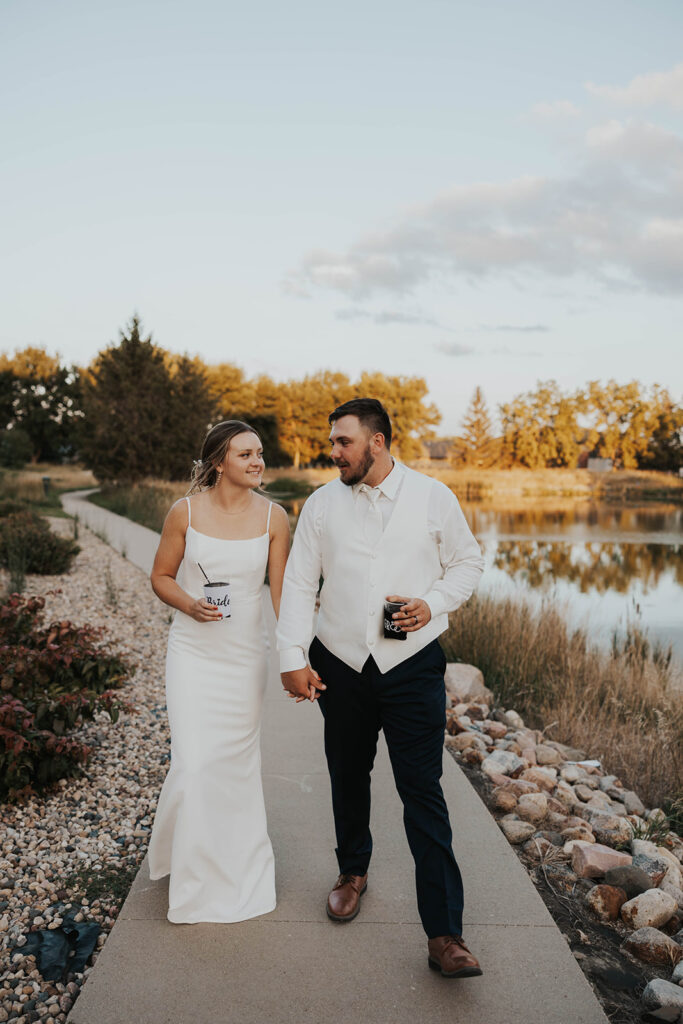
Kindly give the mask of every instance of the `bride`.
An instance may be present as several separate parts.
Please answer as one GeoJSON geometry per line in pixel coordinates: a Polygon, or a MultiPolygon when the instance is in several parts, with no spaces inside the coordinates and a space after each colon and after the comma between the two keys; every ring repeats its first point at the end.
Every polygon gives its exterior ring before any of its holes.
{"type": "Polygon", "coordinates": [[[255,492],[265,470],[261,443],[254,429],[242,421],[230,420],[216,424],[206,436],[187,497],[176,502],[167,515],[151,575],[152,588],[160,599],[177,610],[170,630],[166,666],[166,694],[171,737],[171,766],[161,791],[149,849],[150,874],[153,880],[170,874],[168,919],[174,923],[235,922],[267,913],[275,908],[273,853],[267,830],[260,769],[259,731],[267,671],[267,642],[261,596],[267,567],[274,612],[278,615],[290,534],[286,511],[255,492]],[[205,580],[230,583],[230,616],[222,618],[222,610],[201,597],[205,580]]]}

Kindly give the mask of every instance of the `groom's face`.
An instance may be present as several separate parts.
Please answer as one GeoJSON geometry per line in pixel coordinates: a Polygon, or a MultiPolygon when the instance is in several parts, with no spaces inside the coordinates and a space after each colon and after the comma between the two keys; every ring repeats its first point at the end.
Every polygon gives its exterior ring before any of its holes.
{"type": "Polygon", "coordinates": [[[339,470],[342,483],[349,486],[362,482],[374,463],[374,456],[371,450],[371,435],[369,430],[361,424],[356,416],[347,415],[334,422],[330,433],[331,451],[331,459],[339,470]]]}

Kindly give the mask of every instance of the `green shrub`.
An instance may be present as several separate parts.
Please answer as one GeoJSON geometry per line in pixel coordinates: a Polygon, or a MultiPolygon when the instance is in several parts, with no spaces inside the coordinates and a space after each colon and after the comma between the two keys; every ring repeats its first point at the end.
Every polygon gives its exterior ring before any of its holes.
{"type": "Polygon", "coordinates": [[[28,507],[27,502],[11,498],[0,501],[0,519],[13,514],[26,511],[28,507]]]}
{"type": "Polygon", "coordinates": [[[13,593],[0,607],[0,799],[22,796],[49,785],[59,778],[73,774],[89,757],[91,750],[75,733],[86,719],[92,719],[97,712],[106,710],[115,722],[121,709],[131,710],[130,705],[116,691],[122,687],[130,671],[128,664],[102,640],[103,631],[89,625],[77,627],[67,620],[44,627],[42,623],[45,600],[41,596],[27,599],[13,593]]]}
{"type": "Polygon", "coordinates": [[[33,454],[33,446],[29,436],[24,430],[16,427],[12,429],[6,429],[0,432],[0,465],[9,468],[22,468],[31,458],[33,454]]]}
{"type": "Polygon", "coordinates": [[[59,574],[67,571],[70,567],[73,559],[80,549],[72,539],[60,537],[50,530],[48,523],[34,512],[27,510],[10,514],[0,521],[0,565],[12,571],[21,564],[25,573],[50,574],[59,574]]]}

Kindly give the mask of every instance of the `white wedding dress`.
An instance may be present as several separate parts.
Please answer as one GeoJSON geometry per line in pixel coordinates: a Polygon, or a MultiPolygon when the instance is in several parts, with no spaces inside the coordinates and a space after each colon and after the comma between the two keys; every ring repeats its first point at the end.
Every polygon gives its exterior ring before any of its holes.
{"type": "Polygon", "coordinates": [[[266,534],[247,540],[223,540],[200,533],[191,526],[189,498],[185,553],[177,580],[186,592],[201,597],[203,579],[199,562],[211,580],[231,583],[231,618],[217,622],[200,623],[178,610],[170,630],[166,668],[166,696],[171,735],[171,766],[161,791],[149,849],[150,876],[154,880],[170,874],[168,919],[174,923],[235,922],[265,914],[275,909],[275,893],[273,854],[267,828],[261,778],[260,723],[267,672],[267,638],[262,605],[262,592],[269,548],[270,505],[266,534]]]}

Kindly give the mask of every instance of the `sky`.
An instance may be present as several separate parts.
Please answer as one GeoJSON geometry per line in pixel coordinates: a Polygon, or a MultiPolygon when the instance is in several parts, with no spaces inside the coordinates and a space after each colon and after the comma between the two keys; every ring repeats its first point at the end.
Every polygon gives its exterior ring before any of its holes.
{"type": "Polygon", "coordinates": [[[678,401],[683,397],[683,6],[676,0],[576,0],[570,5],[537,0],[411,0],[352,0],[333,5],[316,1],[120,0],[115,4],[45,0],[3,0],[0,4],[0,351],[41,344],[70,363],[87,364],[137,312],[159,345],[283,380],[324,369],[423,376],[443,417],[439,433],[456,432],[475,387],[481,387],[491,409],[549,378],[572,390],[594,379],[666,384],[678,401]]]}

